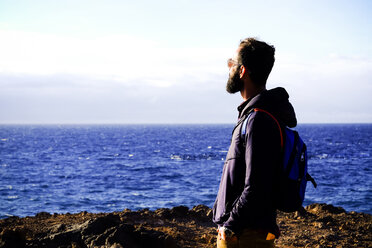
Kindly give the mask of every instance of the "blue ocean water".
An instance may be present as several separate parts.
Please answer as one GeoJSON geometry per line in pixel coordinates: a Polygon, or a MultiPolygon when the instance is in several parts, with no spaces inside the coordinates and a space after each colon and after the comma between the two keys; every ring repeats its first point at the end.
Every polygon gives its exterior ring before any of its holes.
{"type": "MultiPolygon", "coordinates": [[[[0,131],[0,218],[14,215],[19,216],[30,216],[42,211],[53,213],[100,212],[120,211],[126,208],[134,210],[145,208],[153,209],[183,205],[190,207],[201,204],[212,207],[217,191],[224,161],[229,145],[233,125],[84,125],[80,126],[66,125],[24,125],[2,125],[0,131]]],[[[318,183],[318,188],[314,189],[309,183],[304,205],[323,202],[343,207],[348,211],[358,211],[372,214],[372,145],[372,124],[322,125],[307,124],[297,127],[308,146],[309,170],[318,183]]]]}

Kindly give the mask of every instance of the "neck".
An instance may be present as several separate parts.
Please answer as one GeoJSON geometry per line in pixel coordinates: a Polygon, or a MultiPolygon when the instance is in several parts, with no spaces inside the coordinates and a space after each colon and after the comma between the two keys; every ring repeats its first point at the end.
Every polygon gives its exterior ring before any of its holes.
{"type": "Polygon", "coordinates": [[[254,87],[252,84],[249,88],[246,84],[245,87],[240,91],[241,95],[244,100],[245,101],[259,94],[265,90],[266,90],[266,87],[264,86],[258,87],[254,87]]]}

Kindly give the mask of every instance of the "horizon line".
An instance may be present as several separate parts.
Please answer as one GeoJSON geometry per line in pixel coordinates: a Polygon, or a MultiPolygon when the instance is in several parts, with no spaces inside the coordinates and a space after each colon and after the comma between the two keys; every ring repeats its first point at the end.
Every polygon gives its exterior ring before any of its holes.
{"type": "MultiPolygon", "coordinates": [[[[11,126],[22,125],[26,126],[37,125],[39,126],[43,125],[47,126],[64,125],[68,126],[71,125],[122,125],[234,125],[237,123],[229,122],[218,122],[214,123],[210,122],[188,122],[190,123],[184,122],[165,122],[161,123],[156,122],[152,122],[144,123],[146,122],[126,123],[124,122],[120,123],[113,123],[115,122],[109,123],[110,122],[103,123],[105,122],[99,123],[90,123],[86,122],[80,123],[42,123],[36,122],[38,123],[33,123],[29,122],[31,123],[0,123],[0,126],[7,126],[7,125],[11,126]]],[[[372,122],[305,122],[301,123],[297,123],[297,127],[299,125],[342,125],[365,124],[372,124],[372,122]]]]}

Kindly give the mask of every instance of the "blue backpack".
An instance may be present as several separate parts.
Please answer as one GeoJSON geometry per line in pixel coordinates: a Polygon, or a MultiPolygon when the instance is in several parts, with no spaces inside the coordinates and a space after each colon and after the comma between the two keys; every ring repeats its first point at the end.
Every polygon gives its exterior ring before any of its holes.
{"type": "Polygon", "coordinates": [[[282,128],[280,124],[272,114],[262,109],[256,108],[249,112],[242,125],[241,136],[245,141],[244,137],[246,133],[246,128],[248,120],[252,113],[259,111],[267,114],[274,119],[278,126],[280,131],[282,152],[283,154],[283,162],[281,165],[279,176],[279,182],[276,201],[276,209],[286,212],[293,212],[298,210],[301,208],[305,195],[306,186],[308,181],[312,182],[315,188],[317,187],[315,180],[311,177],[307,171],[308,168],[307,163],[308,160],[307,155],[307,149],[305,144],[299,135],[298,132],[287,127],[282,128]]]}

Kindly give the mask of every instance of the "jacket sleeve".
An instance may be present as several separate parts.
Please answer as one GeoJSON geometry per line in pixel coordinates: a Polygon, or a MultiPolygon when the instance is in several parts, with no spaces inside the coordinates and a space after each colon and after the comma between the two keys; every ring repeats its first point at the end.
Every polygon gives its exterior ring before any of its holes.
{"type": "Polygon", "coordinates": [[[275,177],[281,152],[280,139],[280,132],[278,127],[274,120],[265,113],[257,112],[252,115],[247,124],[245,156],[245,180],[243,189],[240,196],[231,210],[229,218],[223,225],[238,233],[243,227],[247,226],[255,228],[259,228],[262,223],[275,210],[273,206],[275,177]]]}

